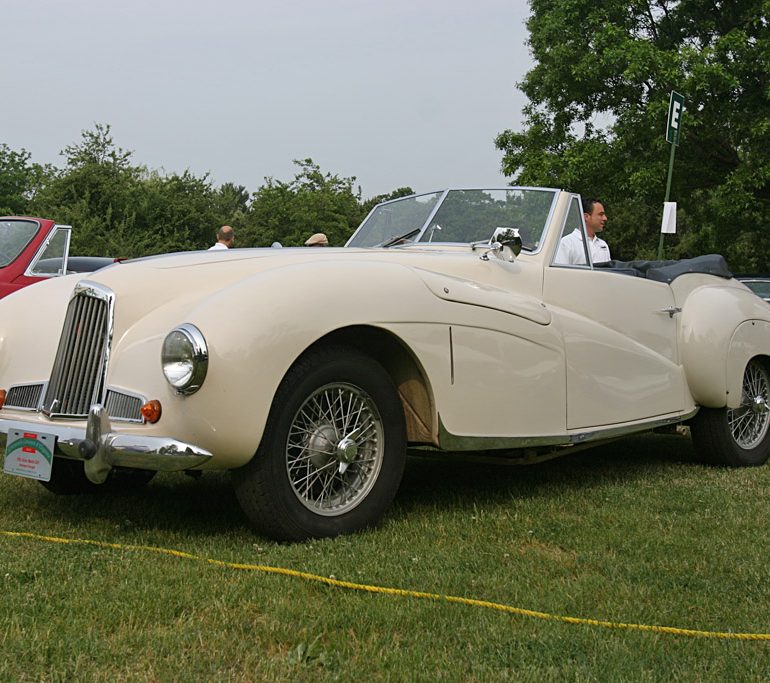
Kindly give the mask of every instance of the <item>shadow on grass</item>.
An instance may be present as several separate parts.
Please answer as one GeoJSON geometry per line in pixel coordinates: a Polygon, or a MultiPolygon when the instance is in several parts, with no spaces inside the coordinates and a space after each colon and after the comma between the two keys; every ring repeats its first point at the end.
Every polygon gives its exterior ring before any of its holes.
{"type": "Polygon", "coordinates": [[[464,460],[441,461],[440,456],[434,457],[410,459],[398,498],[399,506],[407,510],[429,503],[434,505],[449,501],[460,503],[498,502],[512,498],[555,497],[576,490],[589,490],[598,486],[647,479],[654,482],[668,478],[673,470],[683,467],[698,467],[698,461],[689,438],[678,435],[644,434],[622,439],[600,446],[572,453],[565,451],[565,456],[534,465],[482,464],[474,463],[470,455],[464,460]]]}
{"type": "MultiPolygon", "coordinates": [[[[428,458],[409,458],[405,474],[392,516],[405,517],[423,507],[469,506],[500,503],[514,498],[557,497],[569,491],[645,479],[655,482],[668,478],[676,468],[694,466],[695,460],[690,439],[681,436],[643,435],[624,439],[539,464],[520,466],[474,463],[471,456],[464,460],[442,460],[440,456],[428,458]]],[[[76,526],[86,519],[124,530],[175,532],[196,536],[252,534],[248,523],[235,498],[228,473],[210,472],[197,479],[180,474],[159,473],[148,486],[132,492],[71,496],[56,496],[40,489],[33,502],[42,514],[76,526]]]]}
{"type": "Polygon", "coordinates": [[[249,533],[248,522],[237,503],[228,472],[210,472],[197,479],[178,473],[160,473],[145,487],[131,491],[59,496],[40,489],[36,506],[46,515],[55,516],[62,521],[76,525],[86,519],[124,530],[179,532],[189,535],[207,536],[228,533],[249,533]]]}

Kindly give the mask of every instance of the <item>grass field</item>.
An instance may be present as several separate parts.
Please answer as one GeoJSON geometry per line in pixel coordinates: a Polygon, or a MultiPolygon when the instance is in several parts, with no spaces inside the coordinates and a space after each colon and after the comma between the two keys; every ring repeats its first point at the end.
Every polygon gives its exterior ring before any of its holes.
{"type": "MultiPolygon", "coordinates": [[[[226,562],[282,567],[346,581],[483,600],[564,616],[711,631],[770,633],[770,467],[743,470],[706,467],[695,463],[689,440],[679,436],[639,436],[535,466],[512,467],[411,459],[395,506],[379,528],[352,537],[283,546],[253,535],[238,509],[226,475],[210,474],[197,481],[181,475],[160,475],[141,492],[114,497],[55,497],[34,482],[0,475],[0,530],[173,549],[226,562]]],[[[336,680],[453,681],[527,680],[760,681],[770,679],[770,641],[727,640],[554,622],[481,607],[336,588],[300,578],[236,569],[139,550],[51,542],[0,535],[0,681],[336,680]]]]}

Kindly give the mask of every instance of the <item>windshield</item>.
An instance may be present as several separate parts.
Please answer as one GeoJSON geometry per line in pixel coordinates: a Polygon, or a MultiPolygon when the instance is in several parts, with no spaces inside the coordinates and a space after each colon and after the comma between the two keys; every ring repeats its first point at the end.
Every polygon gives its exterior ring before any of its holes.
{"type": "Polygon", "coordinates": [[[533,251],[539,246],[556,192],[552,190],[524,189],[513,188],[494,190],[458,190],[449,192],[420,238],[420,242],[473,242],[490,239],[498,227],[518,228],[522,241],[523,248],[533,251]]]}
{"type": "Polygon", "coordinates": [[[15,260],[34,237],[38,230],[39,226],[35,221],[21,220],[2,220],[0,223],[0,267],[5,267],[15,260]]]}
{"type": "Polygon", "coordinates": [[[443,192],[436,192],[428,194],[409,197],[377,205],[361,225],[347,245],[351,247],[371,247],[380,245],[394,238],[422,228],[435,207],[443,192]]]}
{"type": "Polygon", "coordinates": [[[489,240],[498,227],[518,228],[524,250],[535,251],[540,246],[551,210],[558,194],[557,190],[512,187],[495,189],[453,190],[405,198],[382,204],[375,208],[362,224],[347,246],[364,247],[376,246],[419,229],[419,233],[410,236],[402,241],[417,241],[423,243],[469,243],[489,240]]]}

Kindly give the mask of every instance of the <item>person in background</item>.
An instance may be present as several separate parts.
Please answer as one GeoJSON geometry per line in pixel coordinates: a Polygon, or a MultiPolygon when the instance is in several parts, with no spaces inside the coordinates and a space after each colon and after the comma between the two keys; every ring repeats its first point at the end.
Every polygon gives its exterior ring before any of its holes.
{"type": "Polygon", "coordinates": [[[222,225],[217,232],[217,241],[209,250],[229,249],[233,247],[234,241],[234,231],[232,227],[227,225],[222,225]]]}
{"type": "MultiPolygon", "coordinates": [[[[583,215],[588,239],[588,249],[592,263],[611,261],[610,249],[606,241],[598,237],[598,233],[603,231],[608,220],[602,201],[591,198],[582,200],[583,215]]],[[[582,231],[577,228],[562,238],[554,262],[560,264],[585,265],[582,231]]]]}
{"type": "Polygon", "coordinates": [[[317,233],[308,238],[305,242],[305,246],[312,247],[326,247],[329,245],[327,236],[323,233],[317,233]]]}

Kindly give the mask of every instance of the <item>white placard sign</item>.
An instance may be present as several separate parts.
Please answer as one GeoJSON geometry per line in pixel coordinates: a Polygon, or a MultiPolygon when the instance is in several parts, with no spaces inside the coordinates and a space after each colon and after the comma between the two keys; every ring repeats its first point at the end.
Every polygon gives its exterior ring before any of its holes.
{"type": "Polygon", "coordinates": [[[9,427],[3,469],[5,473],[45,481],[49,481],[51,477],[54,450],[56,439],[54,435],[38,433],[9,427]]]}
{"type": "Polygon", "coordinates": [[[661,226],[661,233],[668,234],[676,234],[676,202],[664,202],[663,216],[661,226]]]}

